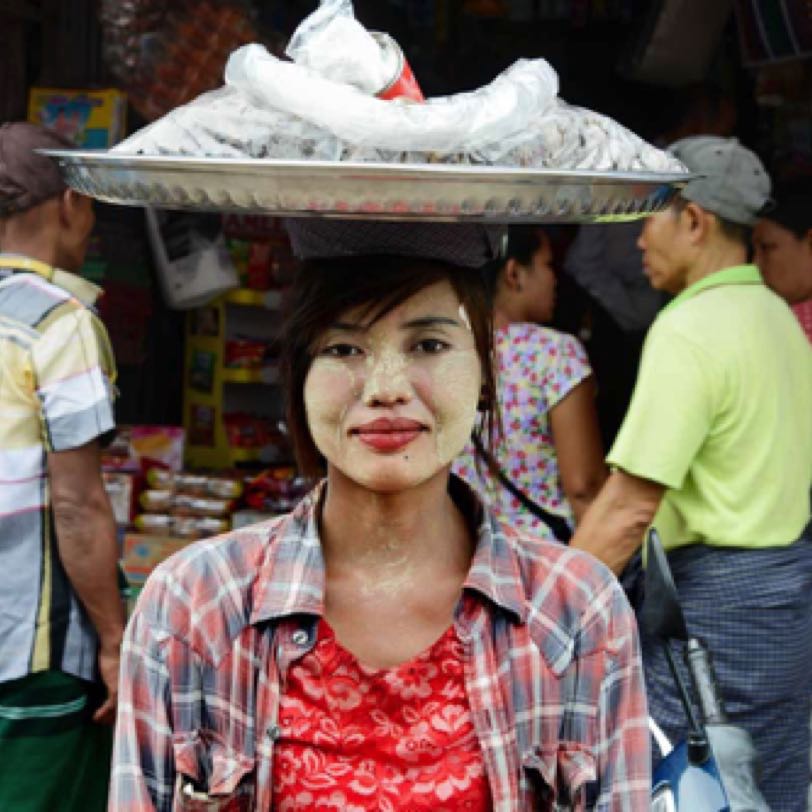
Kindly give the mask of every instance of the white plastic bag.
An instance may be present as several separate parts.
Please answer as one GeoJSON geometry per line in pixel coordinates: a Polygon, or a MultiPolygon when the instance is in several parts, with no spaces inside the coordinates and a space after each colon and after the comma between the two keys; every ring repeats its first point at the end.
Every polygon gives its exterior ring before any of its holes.
{"type": "Polygon", "coordinates": [[[296,62],[281,61],[257,44],[243,46],[230,55],[225,72],[226,86],[176,110],[119,145],[115,150],[130,153],[339,161],[473,164],[570,170],[682,172],[685,167],[671,155],[654,148],[607,116],[569,105],[558,98],[558,75],[545,60],[519,60],[488,85],[472,92],[428,99],[425,103],[381,100],[374,95],[386,79],[374,72],[376,42],[354,17],[351,0],[325,0],[297,29],[286,51],[296,62]]]}
{"type": "Polygon", "coordinates": [[[380,48],[372,36],[355,18],[351,0],[323,0],[319,8],[302,22],[292,36],[285,53],[297,64],[339,83],[353,85],[369,95],[375,95],[387,82],[384,65],[380,58],[380,48]]]}
{"type": "Polygon", "coordinates": [[[335,82],[301,66],[279,60],[258,45],[246,45],[234,52],[227,63],[225,74],[226,83],[240,91],[262,109],[282,110],[331,133],[351,145],[406,152],[414,151],[447,154],[476,151],[497,143],[514,142],[527,136],[527,125],[552,106],[558,91],[557,74],[545,60],[520,60],[490,84],[474,92],[430,99],[424,104],[404,104],[382,100],[364,93],[353,86],[335,82]]]}
{"type": "Polygon", "coordinates": [[[228,251],[219,226],[220,216],[213,215],[212,225],[217,227],[209,230],[204,228],[205,216],[169,211],[159,211],[146,207],[147,231],[162,291],[168,306],[174,309],[188,309],[204,305],[216,296],[239,286],[239,278],[228,251]]]}

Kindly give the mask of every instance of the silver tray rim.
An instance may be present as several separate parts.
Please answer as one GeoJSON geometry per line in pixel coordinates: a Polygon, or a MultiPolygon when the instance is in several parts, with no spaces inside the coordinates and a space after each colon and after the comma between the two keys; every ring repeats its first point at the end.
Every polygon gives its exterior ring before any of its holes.
{"type": "Polygon", "coordinates": [[[692,173],[666,173],[635,171],[560,170],[556,169],[498,166],[327,161],[234,158],[211,158],[192,156],[164,156],[117,153],[106,150],[72,150],[38,149],[41,154],[75,165],[94,165],[114,169],[144,169],[200,171],[215,174],[237,171],[255,173],[285,174],[329,174],[333,176],[364,176],[370,180],[397,180],[418,176],[434,177],[439,180],[533,183],[541,182],[635,184],[670,185],[681,186],[697,176],[692,173]]]}
{"type": "Polygon", "coordinates": [[[510,223],[604,223],[634,221],[663,210],[679,189],[697,175],[674,173],[573,170],[446,164],[420,164],[138,155],[99,150],[41,150],[57,161],[67,184],[88,195],[108,203],[202,212],[235,212],[287,217],[317,217],[372,220],[510,223]]]}

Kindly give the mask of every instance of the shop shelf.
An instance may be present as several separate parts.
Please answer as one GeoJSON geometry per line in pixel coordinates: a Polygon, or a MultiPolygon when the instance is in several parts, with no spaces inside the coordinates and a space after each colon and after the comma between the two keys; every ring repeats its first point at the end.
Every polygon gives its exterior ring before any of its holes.
{"type": "Polygon", "coordinates": [[[279,291],[262,291],[243,288],[239,288],[231,291],[225,294],[225,301],[229,303],[238,305],[260,307],[272,310],[279,310],[281,303],[281,295],[279,291]]]}
{"type": "Polygon", "coordinates": [[[275,384],[279,382],[280,378],[279,368],[275,366],[269,366],[258,369],[242,369],[238,368],[232,369],[227,368],[223,370],[222,377],[223,382],[228,383],[252,383],[275,384]]]}

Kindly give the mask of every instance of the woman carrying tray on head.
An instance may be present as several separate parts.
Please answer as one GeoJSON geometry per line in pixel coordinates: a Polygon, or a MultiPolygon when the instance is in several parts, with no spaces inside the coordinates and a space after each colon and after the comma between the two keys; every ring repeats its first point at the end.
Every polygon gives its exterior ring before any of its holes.
{"type": "Polygon", "coordinates": [[[470,435],[479,408],[487,419],[493,385],[489,304],[477,268],[493,257],[493,236],[478,226],[300,221],[290,225],[295,251],[308,260],[297,277],[285,336],[290,428],[303,469],[311,473],[326,462],[327,476],[290,515],[187,548],[159,567],[148,581],[126,634],[110,809],[181,809],[516,810],[549,809],[570,797],[575,809],[648,810],[650,770],[646,709],[634,619],[612,574],[590,556],[500,526],[449,467],[470,435]]]}

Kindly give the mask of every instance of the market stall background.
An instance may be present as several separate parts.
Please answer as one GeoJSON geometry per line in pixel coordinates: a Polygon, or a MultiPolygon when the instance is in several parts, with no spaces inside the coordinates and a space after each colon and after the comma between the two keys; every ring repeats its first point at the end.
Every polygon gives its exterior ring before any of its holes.
{"type": "MultiPolygon", "coordinates": [[[[128,535],[124,547],[136,582],[163,556],[197,536],[285,508],[301,489],[279,421],[282,413],[275,344],[292,260],[279,224],[271,218],[155,214],[147,220],[140,209],[98,205],[98,221],[83,274],[106,288],[100,312],[109,329],[120,369],[118,421],[137,429],[123,434],[107,474],[123,528],[135,521],[141,533],[128,535]],[[147,472],[141,460],[154,458],[179,476],[162,480],[164,488],[137,479],[147,472]],[[211,494],[230,482],[240,483],[226,500],[211,494]],[[209,471],[209,480],[191,479],[182,466],[209,471]]],[[[812,9],[802,0],[503,0],[355,0],[355,13],[368,29],[387,31],[401,44],[426,96],[443,95],[481,87],[520,57],[545,57],[559,74],[563,99],[610,115],[651,142],[663,144],[679,136],[712,127],[756,149],[776,176],[812,172],[812,9]]],[[[85,147],[108,147],[173,108],[222,83],[223,67],[231,50],[256,40],[280,57],[296,25],[317,6],[315,0],[0,0],[0,121],[28,118],[63,131],[85,147]]],[[[578,334],[585,340],[601,384],[604,438],[610,441],[634,378],[642,331],[627,331],[570,276],[561,277],[555,326],[578,334]]],[[[553,232],[556,255],[561,261],[576,229],[564,227],[553,232]]]]}

